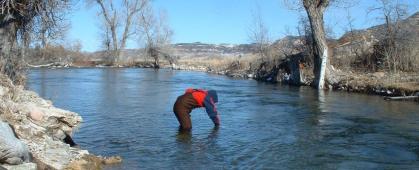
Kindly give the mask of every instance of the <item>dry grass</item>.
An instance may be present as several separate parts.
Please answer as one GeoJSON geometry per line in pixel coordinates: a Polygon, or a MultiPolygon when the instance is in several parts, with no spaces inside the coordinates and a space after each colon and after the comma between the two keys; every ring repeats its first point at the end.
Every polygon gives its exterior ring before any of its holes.
{"type": "Polygon", "coordinates": [[[240,67],[236,69],[249,69],[251,64],[257,62],[258,56],[249,54],[250,55],[236,56],[238,55],[232,56],[216,56],[194,57],[183,57],[179,59],[178,59],[177,63],[180,65],[195,66],[201,66],[208,67],[214,70],[224,70],[230,67],[233,63],[237,63],[240,67]]]}
{"type": "Polygon", "coordinates": [[[412,93],[415,92],[419,92],[419,82],[405,82],[401,83],[395,83],[387,85],[385,85],[389,88],[399,89],[403,91],[412,92],[412,93]]]}

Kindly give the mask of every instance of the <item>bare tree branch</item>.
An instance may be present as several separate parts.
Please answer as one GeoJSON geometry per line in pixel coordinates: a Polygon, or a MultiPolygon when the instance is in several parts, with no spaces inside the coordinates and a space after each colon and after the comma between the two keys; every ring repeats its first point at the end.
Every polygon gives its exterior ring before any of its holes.
{"type": "Polygon", "coordinates": [[[140,15],[138,25],[138,29],[143,35],[145,39],[145,48],[146,54],[150,57],[154,59],[154,68],[160,68],[159,59],[161,54],[168,60],[170,64],[173,64],[174,60],[167,52],[170,48],[170,41],[172,34],[171,30],[167,24],[166,17],[162,12],[157,17],[153,14],[153,10],[150,6],[146,6],[140,15]]]}
{"type": "Polygon", "coordinates": [[[111,59],[110,64],[116,64],[120,59],[121,55],[121,51],[125,49],[127,41],[136,34],[133,25],[137,25],[132,22],[136,22],[135,19],[144,8],[149,2],[149,0],[130,0],[116,1],[120,4],[114,4],[117,2],[110,0],[95,0],[95,3],[99,5],[100,9],[100,15],[102,15],[105,23],[103,25],[107,28],[104,30],[107,35],[103,41],[109,44],[108,52],[112,55],[111,59]],[[122,25],[122,30],[118,28],[122,25]]]}
{"type": "Polygon", "coordinates": [[[65,20],[66,11],[70,10],[70,0],[0,0],[0,72],[6,74],[14,81],[22,68],[23,62],[23,57],[25,52],[25,48],[28,48],[30,39],[30,34],[34,34],[36,38],[40,33],[44,33],[40,36],[57,36],[59,32],[62,32],[63,27],[63,23],[65,20]]]}

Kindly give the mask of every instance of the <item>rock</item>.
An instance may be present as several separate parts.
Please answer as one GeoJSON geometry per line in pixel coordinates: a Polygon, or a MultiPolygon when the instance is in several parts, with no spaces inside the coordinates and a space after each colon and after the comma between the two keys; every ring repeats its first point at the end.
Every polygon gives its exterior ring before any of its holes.
{"type": "Polygon", "coordinates": [[[41,111],[37,108],[34,107],[34,109],[33,107],[29,113],[29,117],[33,120],[37,121],[41,121],[44,115],[42,111],[41,111]]]}
{"type": "Polygon", "coordinates": [[[85,155],[85,156],[78,160],[74,161],[71,163],[66,167],[63,169],[70,170],[75,170],[94,169],[102,169],[103,164],[104,165],[108,165],[117,164],[122,162],[122,158],[120,156],[104,158],[99,156],[100,157],[93,155],[85,155]]]}
{"type": "Polygon", "coordinates": [[[23,164],[21,163],[25,162],[29,162],[30,157],[29,156],[29,152],[27,147],[23,142],[16,138],[13,131],[9,125],[7,123],[0,121],[0,163],[5,163],[13,165],[23,164]]]}
{"type": "Polygon", "coordinates": [[[385,73],[383,72],[377,72],[373,73],[373,76],[379,79],[384,77],[385,75],[385,73]]]}
{"type": "Polygon", "coordinates": [[[8,91],[8,89],[2,86],[0,86],[0,97],[5,95],[8,91]]]}
{"type": "MultiPolygon", "coordinates": [[[[24,164],[16,165],[3,165],[3,167],[7,170],[37,170],[37,165],[34,163],[22,163],[24,164]]],[[[1,166],[0,165],[0,170],[2,170],[1,166]]]]}
{"type": "MultiPolygon", "coordinates": [[[[77,148],[73,148],[63,142],[63,138],[67,135],[72,134],[73,130],[81,123],[82,118],[76,113],[54,107],[50,101],[42,99],[34,92],[25,90],[21,87],[13,86],[7,78],[5,80],[0,73],[0,88],[3,94],[0,100],[0,119],[8,122],[14,130],[15,134],[10,133],[5,137],[6,133],[2,133],[7,130],[0,129],[0,145],[2,142],[8,145],[19,145],[18,147],[13,146],[13,150],[7,149],[15,153],[19,153],[26,145],[26,151],[29,150],[33,157],[33,162],[37,165],[36,169],[63,169],[73,162],[83,160],[84,155],[89,155],[88,151],[77,148]],[[10,135],[15,138],[13,142],[9,142],[10,135]],[[19,138],[19,140],[16,139],[15,135],[19,138]],[[4,142],[7,138],[8,141],[4,142]]],[[[15,164],[24,162],[28,160],[27,152],[22,153],[19,155],[13,154],[11,159],[4,159],[5,156],[10,156],[10,154],[6,154],[0,146],[0,160],[15,164]]],[[[87,166],[91,168],[93,163],[89,160],[85,160],[87,166]]],[[[6,124],[8,129],[10,127],[6,124]]]]}
{"type": "Polygon", "coordinates": [[[107,157],[103,158],[102,163],[106,165],[118,164],[122,162],[122,158],[119,156],[113,156],[111,157],[107,157]]]}

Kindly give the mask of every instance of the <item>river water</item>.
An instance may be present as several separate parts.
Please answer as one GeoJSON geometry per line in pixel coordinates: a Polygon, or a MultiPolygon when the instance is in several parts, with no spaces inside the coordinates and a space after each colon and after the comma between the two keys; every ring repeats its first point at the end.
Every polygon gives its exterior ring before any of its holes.
{"type": "Polygon", "coordinates": [[[197,72],[143,69],[103,69],[34,69],[29,72],[28,88],[37,92],[40,96],[53,101],[55,106],[77,112],[83,117],[84,121],[79,129],[74,135],[74,139],[82,148],[87,149],[92,153],[105,156],[120,155],[124,159],[122,164],[107,167],[107,169],[419,169],[419,104],[412,102],[385,102],[381,97],[341,92],[319,92],[308,87],[293,87],[262,83],[251,80],[232,79],[228,77],[197,72]],[[221,117],[221,125],[219,129],[214,128],[204,109],[195,109],[191,114],[193,129],[191,133],[178,133],[178,123],[172,111],[175,100],[187,87],[194,87],[217,90],[219,97],[218,110],[221,117]]]}

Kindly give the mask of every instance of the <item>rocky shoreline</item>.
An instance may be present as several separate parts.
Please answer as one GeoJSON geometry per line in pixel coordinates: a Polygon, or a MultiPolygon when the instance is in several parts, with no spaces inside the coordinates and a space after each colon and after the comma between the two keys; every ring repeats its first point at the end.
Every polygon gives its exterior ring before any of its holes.
{"type": "MultiPolygon", "coordinates": [[[[0,119],[1,123],[9,125],[13,131],[14,135],[11,135],[11,138],[15,137],[24,144],[25,149],[19,150],[14,148],[1,152],[10,154],[0,156],[0,169],[56,169],[101,169],[101,165],[123,161],[120,157],[102,158],[89,153],[88,151],[77,147],[71,147],[63,141],[67,134],[71,135],[77,128],[83,119],[76,113],[54,107],[51,101],[40,98],[35,92],[24,90],[23,86],[14,86],[10,80],[5,75],[0,75],[0,119]],[[26,151],[29,152],[29,158],[23,158],[13,153],[26,151]],[[18,161],[6,161],[14,159],[18,161]]],[[[15,139],[2,139],[3,143],[0,142],[0,149],[7,149],[7,140],[11,141],[15,139]]]]}

